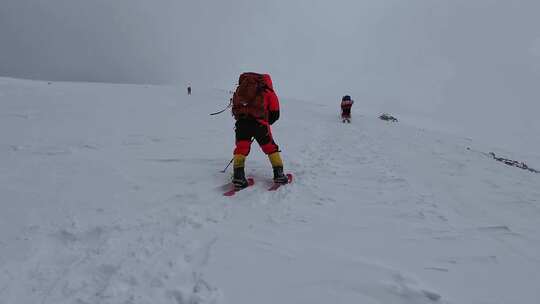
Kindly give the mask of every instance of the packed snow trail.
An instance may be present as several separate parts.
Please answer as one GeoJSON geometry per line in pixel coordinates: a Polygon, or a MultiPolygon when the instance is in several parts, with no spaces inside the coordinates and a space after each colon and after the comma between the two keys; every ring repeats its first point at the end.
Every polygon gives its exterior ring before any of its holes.
{"type": "MultiPolygon", "coordinates": [[[[270,273],[265,272],[271,257],[264,259],[263,266],[257,267],[258,259],[247,267],[243,266],[248,258],[237,251],[231,256],[240,256],[236,273],[245,267],[247,273],[240,277],[252,278],[263,272],[264,282],[246,282],[249,293],[234,298],[239,302],[247,302],[255,291],[260,290],[259,299],[277,300],[273,293],[296,286],[303,286],[293,298],[279,300],[292,303],[327,303],[337,299],[341,303],[368,303],[369,299],[377,303],[419,303],[436,299],[462,303],[475,303],[479,301],[507,302],[528,292],[529,298],[536,298],[535,285],[538,281],[538,236],[527,232],[532,226],[535,232],[538,228],[538,192],[535,188],[538,177],[519,170],[510,170],[479,155],[469,153],[465,148],[472,142],[439,133],[426,132],[412,127],[385,123],[373,118],[357,116],[353,125],[343,125],[331,114],[332,106],[312,110],[313,104],[290,105],[292,120],[282,122],[284,130],[294,130],[294,134],[284,145],[284,157],[297,177],[295,186],[277,196],[270,197],[264,201],[267,210],[261,211],[260,196],[246,198],[256,204],[255,210],[244,211],[244,204],[232,222],[236,227],[242,220],[253,218],[234,234],[245,236],[247,227],[256,227],[265,221],[268,227],[233,242],[237,244],[248,244],[250,239],[257,239],[266,250],[283,255],[282,260],[275,256],[270,273]],[[307,283],[305,278],[319,278],[327,283],[307,283]],[[495,284],[506,291],[500,294],[489,291],[495,284]],[[514,195],[520,196],[520,202],[506,201],[514,195]],[[523,273],[534,280],[522,282],[523,273]],[[527,268],[532,264],[535,272],[527,268]],[[266,288],[278,284],[279,288],[266,288]]],[[[220,287],[228,282],[224,277],[220,287]]],[[[230,259],[224,259],[230,268],[230,259]]]]}
{"type": "MultiPolygon", "coordinates": [[[[337,115],[337,104],[282,99],[282,119],[274,126],[275,137],[283,152],[286,170],[295,173],[295,182],[274,192],[267,191],[272,175],[268,161],[255,144],[247,162],[247,175],[255,178],[257,184],[229,198],[221,195],[230,175],[218,172],[230,159],[234,139],[232,118],[228,115],[208,116],[228,100],[227,91],[199,89],[188,98],[182,88],[72,83],[47,83],[0,78],[0,209],[0,303],[200,303],[535,303],[540,296],[536,288],[540,283],[540,195],[538,175],[503,165],[465,148],[476,145],[474,141],[446,133],[427,130],[413,121],[397,124],[385,123],[355,104],[352,124],[342,124],[337,115]]],[[[540,159],[540,155],[533,155],[532,164],[540,159]]]]}

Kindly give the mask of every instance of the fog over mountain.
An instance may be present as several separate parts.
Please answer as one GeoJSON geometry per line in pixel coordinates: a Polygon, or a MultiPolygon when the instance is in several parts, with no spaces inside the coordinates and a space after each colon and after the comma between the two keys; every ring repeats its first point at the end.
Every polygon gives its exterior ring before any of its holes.
{"type": "MultiPolygon", "coordinates": [[[[0,8],[0,75],[5,76],[57,80],[139,83],[169,83],[228,88],[233,86],[239,72],[249,70],[271,72],[281,95],[306,99],[315,99],[333,102],[344,93],[349,93],[358,100],[388,111],[419,111],[430,115],[441,114],[462,115],[462,121],[470,121],[482,113],[490,114],[490,107],[508,107],[492,115],[509,115],[519,120],[531,121],[538,110],[540,70],[540,22],[537,13],[540,9],[540,2],[531,0],[502,1],[490,0],[401,1],[397,0],[279,1],[247,1],[99,0],[86,1],[60,0],[2,0],[0,8]]],[[[539,128],[530,123],[522,128],[539,128]]],[[[503,117],[494,117],[494,122],[503,117]]]]}

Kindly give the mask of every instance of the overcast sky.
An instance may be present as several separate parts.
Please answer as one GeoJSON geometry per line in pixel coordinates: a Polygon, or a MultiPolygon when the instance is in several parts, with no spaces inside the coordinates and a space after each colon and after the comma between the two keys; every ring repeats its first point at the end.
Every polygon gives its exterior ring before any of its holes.
{"type": "Polygon", "coordinates": [[[233,0],[225,1],[193,0],[0,0],[0,75],[53,80],[72,80],[141,83],[173,83],[228,88],[233,86],[240,72],[251,70],[271,73],[281,95],[305,99],[334,100],[348,92],[358,101],[375,103],[388,110],[413,107],[426,112],[464,110],[474,116],[491,106],[508,106],[513,114],[530,118],[538,103],[540,72],[540,0],[349,0],[320,1],[316,0],[233,0]]]}
{"type": "Polygon", "coordinates": [[[274,74],[277,82],[287,83],[291,80],[298,79],[289,85],[298,96],[302,96],[306,90],[310,91],[324,83],[333,84],[331,72],[348,73],[362,60],[363,51],[372,41],[379,22],[397,1],[336,1],[330,5],[325,1],[271,1],[249,0],[212,1],[146,0],[0,0],[0,34],[2,38],[0,61],[0,74],[33,78],[125,82],[160,82],[177,81],[210,82],[214,85],[230,85],[240,72],[246,70],[267,71],[274,74]]]}

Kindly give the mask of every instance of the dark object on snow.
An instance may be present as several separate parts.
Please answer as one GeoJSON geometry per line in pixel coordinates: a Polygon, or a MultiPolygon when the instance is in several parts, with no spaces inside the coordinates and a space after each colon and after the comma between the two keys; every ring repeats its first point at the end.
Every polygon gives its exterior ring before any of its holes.
{"type": "Polygon", "coordinates": [[[192,90],[191,86],[188,86],[187,89],[187,94],[190,95],[191,95],[192,91],[192,90]]]}
{"type": "Polygon", "coordinates": [[[379,119],[387,121],[396,122],[398,122],[398,120],[394,117],[389,114],[385,113],[384,113],[379,116],[379,119]]]}
{"type": "Polygon", "coordinates": [[[529,167],[523,162],[519,162],[514,160],[508,159],[501,157],[497,157],[494,152],[489,152],[489,154],[492,158],[509,166],[517,167],[518,168],[529,171],[535,173],[540,173],[540,171],[534,169],[529,167]]]}

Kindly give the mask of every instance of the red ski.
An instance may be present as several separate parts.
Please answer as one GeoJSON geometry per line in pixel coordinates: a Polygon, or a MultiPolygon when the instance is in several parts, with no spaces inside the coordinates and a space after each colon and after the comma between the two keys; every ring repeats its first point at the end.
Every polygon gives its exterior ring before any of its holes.
{"type": "MultiPolygon", "coordinates": [[[[276,191],[281,186],[286,184],[281,184],[275,183],[267,190],[270,191],[276,191]]],[[[292,183],[293,179],[293,175],[289,173],[286,175],[288,179],[288,184],[292,183]]]]}
{"type": "MultiPolygon", "coordinates": [[[[240,191],[247,188],[247,187],[239,190],[235,190],[234,187],[234,185],[231,185],[232,189],[222,194],[225,196],[234,196],[236,192],[240,191]]],[[[248,183],[248,187],[253,186],[254,184],[255,183],[253,178],[247,178],[248,183]]]]}

